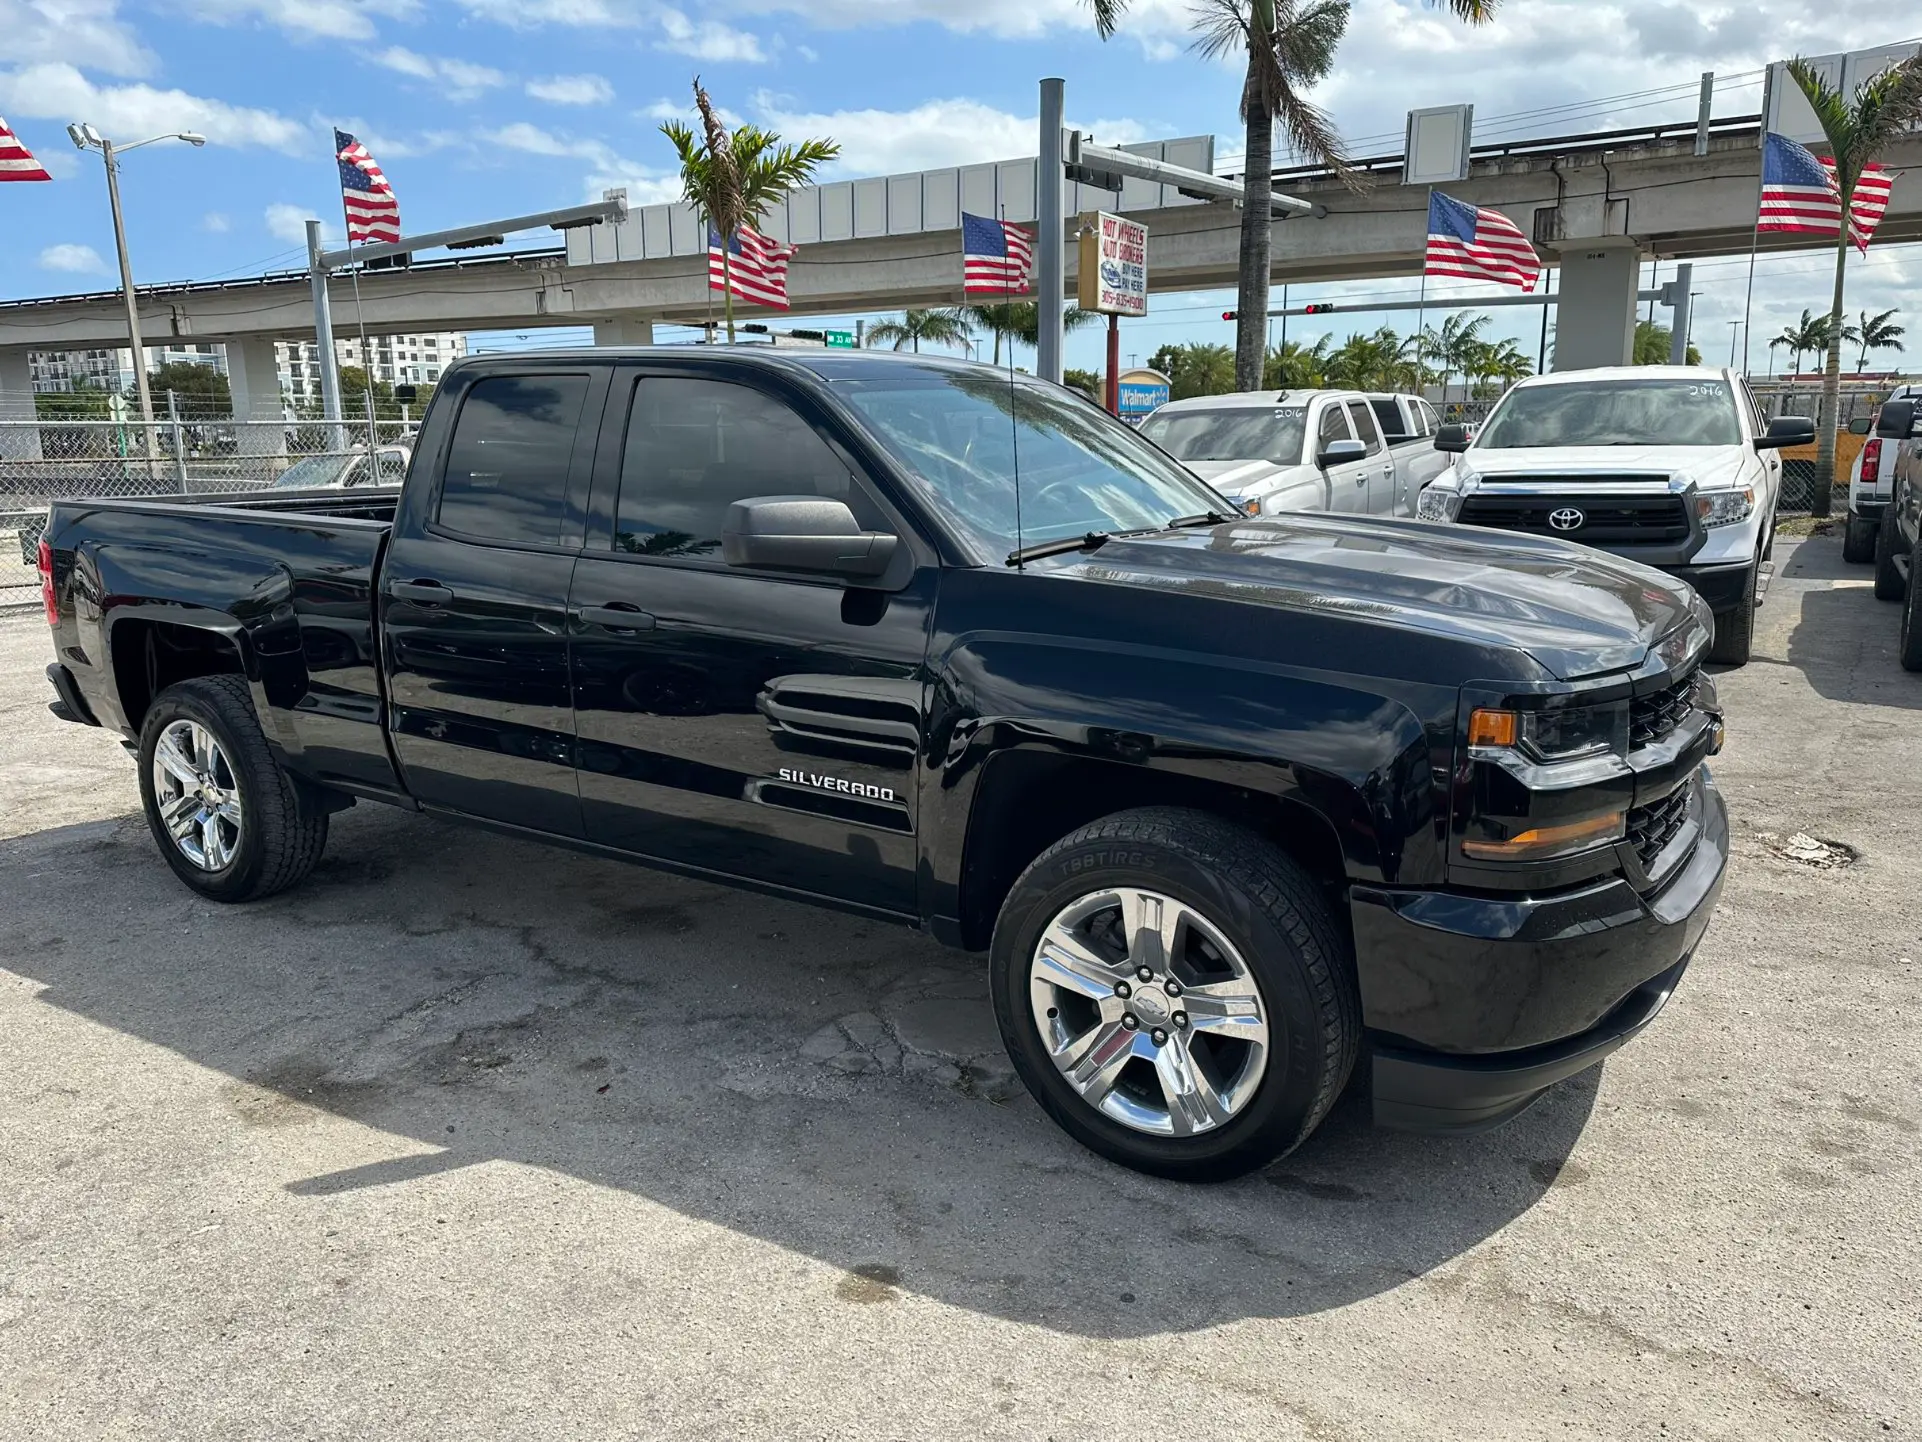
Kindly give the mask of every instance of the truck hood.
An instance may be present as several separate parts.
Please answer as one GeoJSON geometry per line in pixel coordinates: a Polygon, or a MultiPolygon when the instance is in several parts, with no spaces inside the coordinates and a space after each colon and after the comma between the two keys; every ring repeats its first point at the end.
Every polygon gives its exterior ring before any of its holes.
{"type": "Polygon", "coordinates": [[[1397,625],[1487,647],[1523,652],[1558,680],[1575,680],[1638,666],[1653,646],[1684,625],[1698,625],[1686,587],[1639,563],[1561,541],[1407,521],[1293,512],[1270,519],[1246,519],[1214,527],[1113,539],[1097,550],[1042,563],[1097,579],[1160,587],[1286,610],[1349,613],[1359,620],[1397,625]]]}
{"type": "Polygon", "coordinates": [[[1749,452],[1742,446],[1670,446],[1640,445],[1481,449],[1473,447],[1461,456],[1459,465],[1486,482],[1499,484],[1504,477],[1515,475],[1573,477],[1589,474],[1611,477],[1640,473],[1663,478],[1679,472],[1693,477],[1702,489],[1733,485],[1749,452]]]}
{"type": "Polygon", "coordinates": [[[1200,461],[1183,463],[1186,468],[1207,482],[1220,493],[1227,496],[1243,496],[1260,494],[1272,488],[1279,479],[1297,472],[1307,475],[1315,474],[1314,468],[1306,465],[1279,464],[1268,460],[1252,460],[1200,461]]]}

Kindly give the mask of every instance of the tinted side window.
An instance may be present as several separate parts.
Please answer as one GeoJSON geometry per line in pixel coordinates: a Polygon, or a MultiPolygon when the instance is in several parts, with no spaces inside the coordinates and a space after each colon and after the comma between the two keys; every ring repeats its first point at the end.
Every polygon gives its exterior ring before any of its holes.
{"type": "Polygon", "coordinates": [[[1383,443],[1379,429],[1375,426],[1374,417],[1367,405],[1360,401],[1351,401],[1346,403],[1352,419],[1357,438],[1363,441],[1368,455],[1378,454],[1383,448],[1383,443]]]}
{"type": "Polygon", "coordinates": [[[1407,434],[1400,404],[1392,398],[1371,398],[1369,404],[1380,426],[1382,433],[1391,440],[1403,438],[1407,434]]]}
{"type": "Polygon", "coordinates": [[[1432,436],[1438,428],[1438,419],[1435,411],[1426,401],[1420,401],[1418,405],[1422,428],[1422,434],[1432,436]]]}
{"type": "Polygon", "coordinates": [[[797,414],[780,401],[748,386],[702,379],[645,378],[634,389],[625,436],[614,548],[643,556],[719,556],[722,528],[729,506],[737,500],[776,495],[820,495],[848,501],[865,526],[875,524],[872,510],[836,452],[797,414]]]}
{"type": "Polygon", "coordinates": [[[560,542],[571,456],[589,382],[585,375],[490,376],[475,383],[463,399],[450,444],[438,515],[439,525],[466,535],[521,544],[550,545],[560,542]]]}
{"type": "Polygon", "coordinates": [[[1323,407],[1318,426],[1318,450],[1334,440],[1353,439],[1343,408],[1339,403],[1330,403],[1323,407]]]}

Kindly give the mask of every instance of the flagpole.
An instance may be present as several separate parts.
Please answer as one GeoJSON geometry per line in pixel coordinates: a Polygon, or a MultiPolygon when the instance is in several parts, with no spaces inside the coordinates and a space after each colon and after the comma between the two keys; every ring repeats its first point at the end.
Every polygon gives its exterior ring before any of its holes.
{"type": "Polygon", "coordinates": [[[1756,218],[1752,229],[1751,248],[1748,267],[1743,318],[1743,372],[1745,377],[1751,376],[1751,311],[1759,238],[1761,193],[1764,182],[1762,172],[1758,168],[1758,186],[1756,206],[1756,218]]]}
{"type": "MultiPolygon", "coordinates": [[[[1425,294],[1428,275],[1426,258],[1427,244],[1425,230],[1423,262],[1418,297],[1417,323],[1415,329],[1415,390],[1417,395],[1425,395],[1425,377],[1423,371],[1423,333],[1425,321],[1425,294]]],[[[1432,218],[1433,210],[1433,194],[1431,186],[1429,193],[1428,215],[1432,218]]],[[[1447,400],[1445,383],[1440,401],[1445,408],[1447,400]]]]}
{"type": "MultiPolygon", "coordinates": [[[[378,447],[372,399],[373,373],[372,357],[365,327],[358,281],[360,264],[353,259],[352,221],[348,211],[345,190],[343,186],[341,201],[355,304],[356,322],[362,354],[362,366],[365,383],[363,402],[366,407],[369,442],[369,468],[375,467],[374,454],[378,447]]],[[[339,158],[338,152],[336,157],[338,169],[339,158]]]]}

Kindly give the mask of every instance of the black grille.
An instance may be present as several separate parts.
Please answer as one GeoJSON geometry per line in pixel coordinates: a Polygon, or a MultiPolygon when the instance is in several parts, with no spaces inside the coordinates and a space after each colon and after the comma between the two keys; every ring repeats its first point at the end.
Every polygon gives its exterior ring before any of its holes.
{"type": "Polygon", "coordinates": [[[1692,712],[1696,677],[1692,671],[1662,689],[1632,698],[1630,710],[1630,750],[1637,750],[1660,741],[1672,733],[1692,712]]]}
{"type": "Polygon", "coordinates": [[[1630,809],[1627,818],[1627,839],[1634,848],[1645,871],[1651,868],[1663,850],[1683,828],[1688,818],[1690,787],[1683,786],[1661,800],[1646,806],[1630,809]]]}
{"type": "Polygon", "coordinates": [[[1555,536],[1589,545],[1672,545],[1686,540],[1691,532],[1683,497],[1674,495],[1522,497],[1483,493],[1466,497],[1458,517],[1461,523],[1541,535],[1555,536]],[[1580,519],[1570,528],[1551,523],[1550,517],[1559,514],[1570,520],[1569,512],[1580,519]]]}

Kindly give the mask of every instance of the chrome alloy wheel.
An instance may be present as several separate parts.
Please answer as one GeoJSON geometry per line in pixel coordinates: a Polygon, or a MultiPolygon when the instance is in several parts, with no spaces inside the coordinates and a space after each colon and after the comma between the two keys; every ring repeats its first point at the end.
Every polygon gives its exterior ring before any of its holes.
{"type": "Polygon", "coordinates": [[[1029,966],[1033,1019],[1057,1069],[1087,1103],[1115,1121],[1148,1134],[1184,1136],[1213,1130],[1228,1122],[1252,1101],[1264,1074],[1270,1045],[1265,1006],[1254,977],[1235,946],[1199,911],[1167,895],[1130,888],[1115,888],[1085,895],[1063,908],[1044,929],[1029,966]]]}
{"type": "Polygon", "coordinates": [[[243,824],[242,798],[232,766],[212,733],[199,723],[183,719],[167,724],[156,742],[152,764],[154,798],[161,821],[179,851],[201,870],[217,872],[231,863],[240,846],[243,824]]]}

